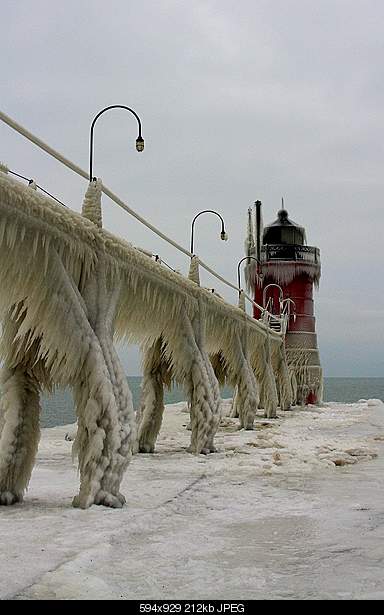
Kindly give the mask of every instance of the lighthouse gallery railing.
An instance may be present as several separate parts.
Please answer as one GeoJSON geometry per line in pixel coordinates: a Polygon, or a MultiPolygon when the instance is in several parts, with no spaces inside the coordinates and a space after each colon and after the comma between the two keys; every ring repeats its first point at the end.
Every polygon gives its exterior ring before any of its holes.
{"type": "Polygon", "coordinates": [[[320,262],[320,250],[316,247],[296,245],[268,244],[261,247],[261,261],[278,260],[303,261],[308,263],[319,264],[320,262]]]}

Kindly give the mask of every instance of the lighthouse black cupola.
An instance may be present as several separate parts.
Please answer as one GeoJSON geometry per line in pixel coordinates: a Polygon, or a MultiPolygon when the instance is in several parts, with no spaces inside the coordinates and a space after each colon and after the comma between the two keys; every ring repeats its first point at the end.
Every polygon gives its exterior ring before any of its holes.
{"type": "Polygon", "coordinates": [[[302,246],[306,244],[305,233],[305,229],[289,219],[287,210],[283,209],[279,210],[277,220],[265,228],[263,236],[263,244],[298,245],[302,246]]]}
{"type": "MultiPolygon", "coordinates": [[[[277,220],[265,227],[263,234],[261,253],[261,260],[265,262],[282,261],[290,261],[293,263],[301,263],[301,266],[308,266],[307,270],[308,274],[313,276],[315,285],[317,286],[320,278],[320,253],[317,247],[307,246],[306,233],[305,228],[291,220],[286,209],[283,208],[278,211],[277,220]]],[[[287,269],[285,269],[285,274],[287,273],[287,269]]]]}

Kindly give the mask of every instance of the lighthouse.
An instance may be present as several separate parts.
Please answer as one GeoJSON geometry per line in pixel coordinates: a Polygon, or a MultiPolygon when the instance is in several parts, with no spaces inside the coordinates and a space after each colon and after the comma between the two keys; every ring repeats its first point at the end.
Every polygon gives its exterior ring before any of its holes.
{"type": "MultiPolygon", "coordinates": [[[[252,259],[246,267],[246,276],[249,289],[253,292],[255,302],[264,309],[279,316],[284,312],[288,321],[285,336],[285,344],[288,364],[291,376],[292,387],[296,403],[301,404],[314,404],[322,402],[323,379],[317,340],[314,310],[313,287],[318,287],[321,273],[320,252],[318,248],[307,245],[305,228],[290,219],[284,205],[278,212],[276,220],[262,230],[261,213],[261,202],[256,200],[254,214],[250,208],[248,212],[248,230],[246,244],[246,255],[255,257],[256,261],[252,259]]],[[[254,317],[258,319],[263,318],[263,311],[254,306],[254,317]]]]}

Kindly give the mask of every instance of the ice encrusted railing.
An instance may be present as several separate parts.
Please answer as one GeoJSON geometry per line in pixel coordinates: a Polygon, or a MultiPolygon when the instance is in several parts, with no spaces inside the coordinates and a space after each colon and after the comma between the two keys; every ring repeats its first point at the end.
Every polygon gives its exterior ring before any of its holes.
{"type": "MultiPolygon", "coordinates": [[[[10,127],[53,157],[65,166],[74,172],[89,181],[89,174],[84,170],[44,142],[3,112],[0,110],[0,119],[10,127]]],[[[190,258],[194,256],[191,252],[169,237],[130,207],[108,188],[102,184],[102,192],[123,209],[158,236],[178,250],[190,258]]],[[[224,284],[236,291],[246,299],[254,306],[260,310],[265,312],[265,308],[259,305],[242,289],[226,279],[214,270],[208,265],[199,259],[199,265],[209,273],[224,284]]],[[[279,319],[275,315],[271,314],[271,317],[275,320],[279,319]]],[[[281,330],[283,330],[283,323],[281,323],[281,330]]]]}

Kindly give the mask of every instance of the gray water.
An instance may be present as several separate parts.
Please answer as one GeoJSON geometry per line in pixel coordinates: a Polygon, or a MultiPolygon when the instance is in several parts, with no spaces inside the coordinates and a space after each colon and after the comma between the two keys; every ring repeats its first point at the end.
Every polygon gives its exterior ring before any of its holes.
{"type": "MultiPolygon", "coordinates": [[[[324,401],[335,401],[347,403],[351,403],[356,402],[360,399],[366,399],[375,398],[384,400],[384,378],[326,378],[324,382],[324,401]]],[[[75,414],[72,396],[70,390],[59,390],[53,395],[43,397],[42,427],[51,427],[73,423],[75,422],[75,414]]],[[[136,410],[139,404],[140,394],[141,377],[137,376],[127,377],[132,394],[134,406],[136,410]]],[[[182,388],[176,387],[165,393],[165,399],[167,404],[176,403],[186,399],[186,395],[182,388]]],[[[223,399],[232,397],[232,391],[229,387],[222,388],[222,395],[223,399]]]]}

